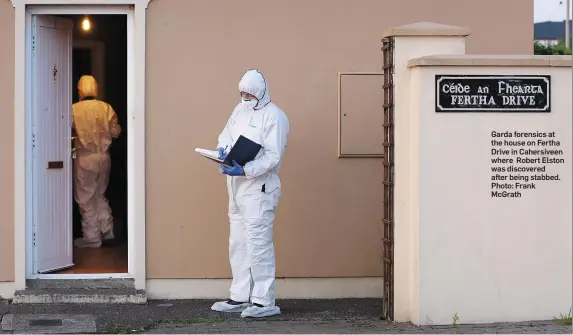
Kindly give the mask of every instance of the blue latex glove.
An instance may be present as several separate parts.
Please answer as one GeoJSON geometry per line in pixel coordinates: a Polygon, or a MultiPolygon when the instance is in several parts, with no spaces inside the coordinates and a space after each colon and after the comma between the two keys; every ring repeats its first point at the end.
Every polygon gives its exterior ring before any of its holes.
{"type": "Polygon", "coordinates": [[[225,149],[220,147],[221,148],[217,148],[217,150],[219,154],[219,159],[226,159],[224,158],[228,155],[225,153],[225,149]]]}
{"type": "Polygon", "coordinates": [[[242,167],[235,161],[233,159],[232,164],[233,162],[233,167],[229,168],[223,165],[221,165],[221,169],[222,173],[226,174],[230,176],[244,176],[244,171],[242,167]]]}

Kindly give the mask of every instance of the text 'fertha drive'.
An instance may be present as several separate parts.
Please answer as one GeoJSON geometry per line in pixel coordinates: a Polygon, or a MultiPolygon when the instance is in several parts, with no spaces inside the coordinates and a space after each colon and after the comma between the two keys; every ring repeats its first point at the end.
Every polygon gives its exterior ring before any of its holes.
{"type": "Polygon", "coordinates": [[[436,93],[436,112],[550,112],[550,76],[545,75],[511,76],[487,76],[481,75],[477,76],[435,75],[436,93]]]}

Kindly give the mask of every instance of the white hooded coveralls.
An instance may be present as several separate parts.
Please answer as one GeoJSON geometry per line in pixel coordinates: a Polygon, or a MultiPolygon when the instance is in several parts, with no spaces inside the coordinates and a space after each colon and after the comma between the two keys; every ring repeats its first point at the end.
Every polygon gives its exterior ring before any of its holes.
{"type": "Polygon", "coordinates": [[[242,102],[236,106],[218,139],[218,147],[230,149],[241,134],[263,146],[255,159],[244,166],[245,176],[227,176],[227,184],[229,199],[230,236],[229,241],[229,255],[233,278],[230,290],[230,298],[235,301],[256,303],[265,306],[275,306],[275,257],[273,239],[273,223],[275,216],[275,211],[281,196],[281,184],[278,174],[286,148],[289,129],[289,122],[285,113],[270,100],[267,82],[258,70],[248,70],[239,82],[239,90],[254,95],[258,100],[257,105],[249,110],[242,102]]]}
{"type": "Polygon", "coordinates": [[[116,114],[110,104],[94,99],[97,95],[97,84],[92,76],[85,76],[79,81],[78,88],[85,99],[72,105],[73,124],[76,130],[77,137],[74,142],[76,150],[76,157],[74,163],[74,176],[75,180],[74,195],[75,200],[78,204],[82,218],[82,229],[85,242],[90,243],[100,243],[102,234],[113,234],[113,219],[111,209],[105,195],[109,180],[111,162],[108,152],[113,138],[119,137],[121,130],[116,114]]]}

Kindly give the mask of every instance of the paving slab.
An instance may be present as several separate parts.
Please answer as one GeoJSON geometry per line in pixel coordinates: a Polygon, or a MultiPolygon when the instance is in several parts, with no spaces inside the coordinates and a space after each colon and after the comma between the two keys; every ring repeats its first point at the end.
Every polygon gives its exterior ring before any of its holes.
{"type": "Polygon", "coordinates": [[[96,316],[87,314],[5,314],[2,319],[2,330],[16,334],[78,334],[97,333],[96,322],[96,316]]]}

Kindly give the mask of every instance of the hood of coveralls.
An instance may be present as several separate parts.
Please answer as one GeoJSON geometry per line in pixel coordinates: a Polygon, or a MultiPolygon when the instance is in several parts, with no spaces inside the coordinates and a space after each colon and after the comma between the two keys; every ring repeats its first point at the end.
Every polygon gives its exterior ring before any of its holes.
{"type": "Polygon", "coordinates": [[[82,98],[92,97],[93,98],[97,98],[99,94],[99,90],[97,82],[93,76],[88,75],[84,75],[79,79],[78,84],[78,92],[82,98]]]}
{"type": "Polygon", "coordinates": [[[248,93],[254,95],[258,100],[258,102],[254,109],[257,110],[261,109],[270,103],[271,101],[268,88],[268,85],[264,77],[260,71],[256,69],[250,69],[243,75],[239,83],[239,91],[248,93]]]}

